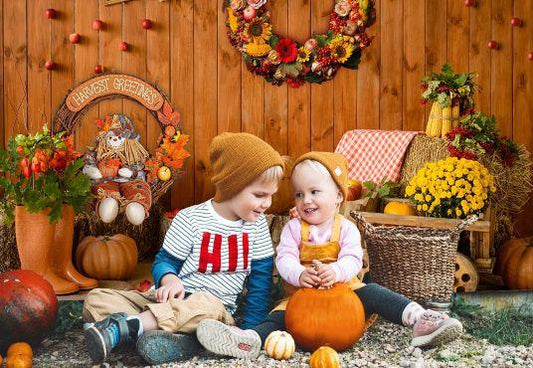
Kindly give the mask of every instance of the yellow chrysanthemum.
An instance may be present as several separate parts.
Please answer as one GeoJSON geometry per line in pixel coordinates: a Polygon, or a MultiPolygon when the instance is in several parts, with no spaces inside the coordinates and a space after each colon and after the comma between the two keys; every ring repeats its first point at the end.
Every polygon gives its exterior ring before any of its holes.
{"type": "Polygon", "coordinates": [[[238,20],[234,13],[233,9],[230,7],[227,8],[228,18],[228,22],[230,30],[234,33],[237,31],[238,27],[238,20]]]}
{"type": "Polygon", "coordinates": [[[257,17],[252,20],[245,26],[244,33],[246,36],[249,43],[260,44],[264,43],[269,40],[272,35],[272,26],[261,17],[257,17]]]}
{"type": "Polygon", "coordinates": [[[265,55],[269,53],[271,49],[271,45],[264,43],[249,43],[245,45],[246,52],[247,54],[253,57],[260,57],[265,55]]]}
{"type": "Polygon", "coordinates": [[[298,51],[297,61],[301,63],[305,63],[305,62],[309,61],[311,52],[310,50],[302,46],[302,47],[299,48],[298,51]]]}
{"type": "Polygon", "coordinates": [[[354,45],[349,42],[349,38],[341,37],[343,36],[338,36],[333,39],[330,44],[331,54],[334,59],[341,63],[345,63],[351,56],[354,50],[354,45]]]}

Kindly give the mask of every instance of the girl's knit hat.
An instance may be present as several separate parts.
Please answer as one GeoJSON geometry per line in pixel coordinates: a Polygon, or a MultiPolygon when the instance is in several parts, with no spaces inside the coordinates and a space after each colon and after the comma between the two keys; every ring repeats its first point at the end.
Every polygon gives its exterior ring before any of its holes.
{"type": "Polygon", "coordinates": [[[313,160],[318,162],[325,166],[333,179],[343,194],[344,201],[346,200],[348,187],[348,162],[346,158],[340,154],[336,153],[312,151],[299,157],[294,163],[293,170],[301,162],[305,160],[313,160]]]}
{"type": "Polygon", "coordinates": [[[279,153],[274,150],[269,144],[256,136],[246,133],[232,133],[226,132],[217,136],[212,140],[210,148],[210,161],[213,172],[211,180],[216,188],[215,201],[219,202],[231,199],[268,169],[274,166],[280,166],[284,169],[284,164],[279,153]]]}

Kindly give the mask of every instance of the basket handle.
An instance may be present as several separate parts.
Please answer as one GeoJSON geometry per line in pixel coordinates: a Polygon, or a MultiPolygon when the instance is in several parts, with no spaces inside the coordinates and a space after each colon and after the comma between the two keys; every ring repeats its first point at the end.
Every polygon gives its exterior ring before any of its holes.
{"type": "Polygon", "coordinates": [[[478,216],[476,215],[472,215],[463,220],[453,229],[453,231],[459,233],[463,230],[469,226],[473,224],[478,220],[478,216]]]}
{"type": "Polygon", "coordinates": [[[359,224],[361,225],[366,233],[373,233],[374,231],[374,226],[367,222],[362,215],[356,211],[351,211],[350,214],[353,219],[359,224]]]}

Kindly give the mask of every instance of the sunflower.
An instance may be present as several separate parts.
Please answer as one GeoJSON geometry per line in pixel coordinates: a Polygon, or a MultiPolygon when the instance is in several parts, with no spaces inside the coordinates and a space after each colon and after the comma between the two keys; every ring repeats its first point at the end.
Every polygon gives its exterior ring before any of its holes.
{"type": "Polygon", "coordinates": [[[311,51],[307,48],[302,46],[302,47],[299,48],[298,51],[297,61],[303,63],[309,61],[311,51]]]}
{"type": "Polygon", "coordinates": [[[230,7],[227,8],[228,18],[228,23],[230,30],[234,33],[237,31],[238,27],[238,20],[232,8],[230,7]]]}
{"type": "Polygon", "coordinates": [[[349,37],[344,38],[341,36],[333,39],[329,45],[331,50],[331,56],[340,63],[345,63],[349,59],[352,54],[354,50],[354,46],[348,41],[349,37]]]}
{"type": "Polygon", "coordinates": [[[254,57],[259,57],[263,56],[267,54],[271,51],[271,47],[269,44],[263,43],[249,43],[245,45],[246,51],[246,53],[251,56],[254,57]]]}
{"type": "Polygon", "coordinates": [[[269,40],[272,34],[272,28],[271,24],[267,22],[261,17],[257,17],[252,20],[245,26],[244,33],[246,36],[249,43],[259,44],[264,43],[269,40]]]}

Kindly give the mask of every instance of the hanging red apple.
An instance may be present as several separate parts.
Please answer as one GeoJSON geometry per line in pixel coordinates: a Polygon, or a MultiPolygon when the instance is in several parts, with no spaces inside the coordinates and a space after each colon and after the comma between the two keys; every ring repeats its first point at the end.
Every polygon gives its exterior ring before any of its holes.
{"type": "Polygon", "coordinates": [[[143,19],[141,24],[143,28],[147,30],[152,28],[153,24],[151,20],[149,19],[143,19]]]}
{"type": "Polygon", "coordinates": [[[50,71],[54,69],[55,69],[56,65],[52,60],[47,60],[44,65],[46,70],[50,71]]]}
{"type": "Polygon", "coordinates": [[[498,42],[497,42],[493,40],[490,41],[489,41],[487,45],[489,49],[494,50],[495,50],[499,49],[499,45],[498,42]]]}
{"type": "Polygon", "coordinates": [[[81,36],[77,33],[73,33],[69,35],[69,39],[72,44],[78,44],[80,42],[81,36]]]}
{"type": "Polygon", "coordinates": [[[92,28],[95,30],[102,30],[104,26],[104,22],[98,19],[95,19],[92,24],[92,28]]]}
{"type": "Polygon", "coordinates": [[[123,41],[119,43],[119,50],[123,51],[127,51],[129,47],[128,43],[124,41],[123,41]]]}
{"type": "Polygon", "coordinates": [[[96,65],[95,65],[94,69],[94,73],[98,74],[102,73],[104,68],[103,67],[102,65],[98,64],[96,65]]]}
{"type": "Polygon", "coordinates": [[[520,27],[522,24],[522,22],[520,18],[514,17],[512,18],[511,19],[511,25],[516,27],[520,27]]]}
{"type": "Polygon", "coordinates": [[[45,14],[48,19],[54,19],[57,15],[57,13],[55,9],[50,9],[52,8],[45,10],[45,14]]]}
{"type": "Polygon", "coordinates": [[[465,6],[468,7],[475,7],[476,4],[476,0],[465,0],[465,6]]]}

